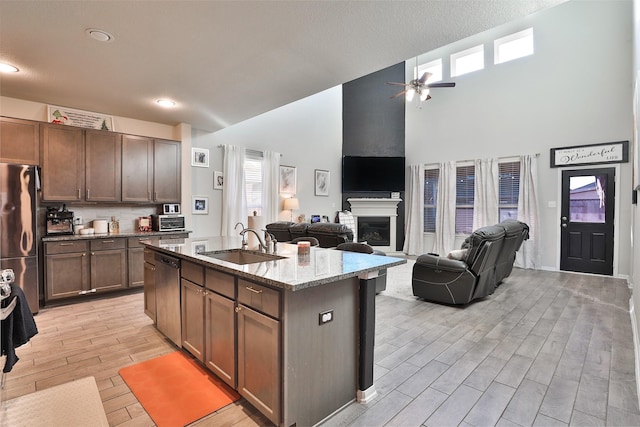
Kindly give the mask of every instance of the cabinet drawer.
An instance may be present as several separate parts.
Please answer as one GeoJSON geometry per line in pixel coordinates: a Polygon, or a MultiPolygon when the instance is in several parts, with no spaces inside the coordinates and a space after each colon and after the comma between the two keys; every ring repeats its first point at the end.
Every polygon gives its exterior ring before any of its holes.
{"type": "Polygon", "coordinates": [[[199,285],[204,286],[204,268],[203,266],[186,261],[182,261],[181,268],[181,277],[199,285]]]}
{"type": "Polygon", "coordinates": [[[234,276],[209,268],[205,270],[206,288],[216,292],[231,299],[235,299],[235,287],[234,276]]]}
{"type": "Polygon", "coordinates": [[[237,299],[239,303],[246,305],[275,318],[280,318],[280,292],[274,289],[273,289],[240,279],[238,279],[238,295],[237,299]]]}
{"type": "Polygon", "coordinates": [[[131,248],[144,247],[144,246],[141,242],[150,240],[154,237],[150,236],[146,236],[142,237],[130,237],[126,240],[128,240],[128,247],[131,248]]]}
{"type": "Polygon", "coordinates": [[[92,251],[106,250],[117,249],[125,249],[125,238],[105,238],[103,239],[96,239],[90,241],[90,247],[92,251]]]}
{"type": "Polygon", "coordinates": [[[59,242],[48,242],[44,244],[45,255],[68,253],[79,252],[83,252],[89,249],[89,241],[61,241],[59,242]]]}

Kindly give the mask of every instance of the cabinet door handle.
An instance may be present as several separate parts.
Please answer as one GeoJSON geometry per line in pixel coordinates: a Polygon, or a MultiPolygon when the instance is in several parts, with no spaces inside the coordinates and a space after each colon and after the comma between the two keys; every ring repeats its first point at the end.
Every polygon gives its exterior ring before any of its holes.
{"type": "Polygon", "coordinates": [[[157,200],[158,199],[157,195],[157,191],[155,191],[154,194],[154,200],[157,200]]]}
{"type": "Polygon", "coordinates": [[[77,193],[77,199],[80,199],[81,197],[81,190],[82,189],[78,188],[77,193]]]}
{"type": "Polygon", "coordinates": [[[103,244],[108,243],[114,243],[114,240],[103,240],[102,242],[103,244]]]}
{"type": "Polygon", "coordinates": [[[90,197],[90,189],[86,189],[86,198],[89,199],[90,197]]]}
{"type": "Polygon", "coordinates": [[[250,286],[248,286],[245,288],[251,292],[258,294],[261,294],[262,292],[262,290],[259,290],[254,288],[250,286]]]}
{"type": "Polygon", "coordinates": [[[95,256],[95,252],[91,252],[92,257],[94,254],[95,256]]]}
{"type": "Polygon", "coordinates": [[[73,243],[59,243],[59,246],[72,246],[75,244],[73,243]]]}

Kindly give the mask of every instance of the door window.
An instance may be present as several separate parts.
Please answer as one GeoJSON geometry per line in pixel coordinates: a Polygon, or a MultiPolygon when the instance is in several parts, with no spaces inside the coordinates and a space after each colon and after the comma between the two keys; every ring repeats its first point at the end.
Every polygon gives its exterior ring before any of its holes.
{"type": "Polygon", "coordinates": [[[590,175],[586,176],[574,176],[570,177],[569,210],[569,222],[596,223],[605,223],[606,219],[606,204],[607,202],[605,189],[607,188],[606,175],[590,175]]]}

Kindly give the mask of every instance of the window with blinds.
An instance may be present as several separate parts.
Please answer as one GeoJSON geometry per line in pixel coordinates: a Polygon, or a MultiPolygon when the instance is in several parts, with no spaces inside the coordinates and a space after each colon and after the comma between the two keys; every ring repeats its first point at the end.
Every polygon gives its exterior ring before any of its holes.
{"type": "Polygon", "coordinates": [[[456,233],[461,234],[470,234],[473,230],[473,216],[474,194],[475,172],[475,167],[471,165],[469,166],[458,166],[456,169],[456,233]]]}
{"type": "Polygon", "coordinates": [[[503,163],[499,163],[499,219],[500,221],[511,218],[516,219],[517,215],[520,175],[520,162],[505,162],[503,163]]]}
{"type": "Polygon", "coordinates": [[[262,166],[263,162],[261,156],[251,154],[247,151],[244,164],[244,171],[245,187],[247,210],[247,216],[253,216],[255,211],[257,215],[262,215],[262,166]]]}
{"type": "Polygon", "coordinates": [[[423,232],[435,232],[436,211],[437,201],[437,196],[439,176],[439,169],[435,168],[436,169],[425,169],[424,174],[424,215],[423,232]]]}

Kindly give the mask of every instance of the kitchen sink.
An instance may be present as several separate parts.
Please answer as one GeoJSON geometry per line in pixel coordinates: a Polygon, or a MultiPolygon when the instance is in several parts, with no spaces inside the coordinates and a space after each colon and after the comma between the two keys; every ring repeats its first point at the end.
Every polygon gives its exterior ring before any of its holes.
{"type": "Polygon", "coordinates": [[[234,249],[228,250],[202,252],[198,254],[201,255],[216,259],[241,265],[277,260],[286,258],[281,256],[254,251],[238,249],[234,249]]]}

